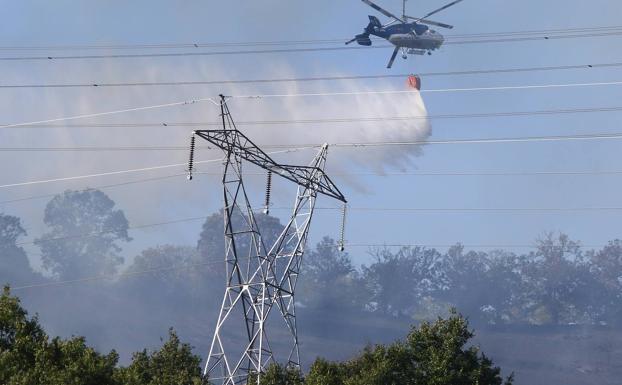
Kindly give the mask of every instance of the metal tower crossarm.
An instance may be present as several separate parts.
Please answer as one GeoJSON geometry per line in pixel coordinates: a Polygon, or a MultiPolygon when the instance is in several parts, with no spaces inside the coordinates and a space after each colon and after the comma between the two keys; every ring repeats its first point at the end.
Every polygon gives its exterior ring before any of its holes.
{"type": "Polygon", "coordinates": [[[241,158],[247,161],[293,182],[300,186],[308,188],[312,187],[319,193],[333,198],[345,203],[347,202],[344,196],[324,171],[317,167],[307,166],[299,166],[279,164],[272,159],[246,136],[236,129],[222,129],[218,130],[197,130],[193,133],[225,151],[233,151],[241,158]]]}

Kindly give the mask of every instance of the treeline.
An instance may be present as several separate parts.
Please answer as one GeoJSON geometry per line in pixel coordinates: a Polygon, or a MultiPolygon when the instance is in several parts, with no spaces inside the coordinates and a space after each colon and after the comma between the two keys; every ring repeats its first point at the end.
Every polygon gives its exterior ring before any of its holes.
{"type": "Polygon", "coordinates": [[[326,238],[311,251],[305,262],[304,282],[307,289],[301,298],[312,306],[341,308],[348,307],[395,317],[406,317],[414,319],[428,319],[454,306],[478,324],[492,324],[565,325],[580,324],[622,326],[622,241],[611,241],[604,249],[584,251],[578,243],[561,234],[555,237],[548,235],[536,242],[534,250],[524,254],[520,254],[499,250],[489,252],[467,251],[459,244],[445,252],[421,247],[403,248],[395,252],[388,249],[372,251],[374,262],[356,269],[347,255],[338,252],[333,241],[326,238]]]}
{"type": "MultiPolygon", "coordinates": [[[[620,326],[622,322],[622,241],[614,240],[600,250],[585,250],[579,243],[562,234],[545,236],[535,242],[533,250],[522,254],[500,250],[488,251],[468,251],[458,244],[446,251],[421,247],[369,250],[372,263],[356,266],[347,252],[340,252],[334,241],[328,238],[310,247],[305,255],[298,290],[298,301],[307,313],[331,311],[338,315],[361,313],[418,320],[432,319],[454,307],[478,324],[544,325],[601,324],[620,326]]],[[[162,245],[147,249],[126,265],[121,255],[123,244],[130,242],[129,223],[124,214],[105,193],[95,190],[65,192],[54,197],[46,207],[43,220],[49,229],[34,241],[41,251],[40,257],[46,277],[32,270],[20,241],[26,233],[18,218],[0,214],[0,281],[18,286],[34,283],[80,280],[123,273],[125,279],[102,281],[111,297],[122,295],[130,308],[151,307],[183,312],[196,311],[197,307],[216,311],[222,298],[224,279],[224,243],[222,233],[223,218],[220,212],[206,218],[196,246],[162,245]]],[[[257,213],[256,219],[268,244],[279,235],[284,227],[277,218],[257,213]]],[[[79,288],[77,296],[89,289],[79,288]]]]}
{"type": "MultiPolygon", "coordinates": [[[[0,296],[0,384],[12,385],[210,385],[209,379],[201,374],[199,357],[193,354],[190,346],[181,342],[173,330],[169,330],[169,338],[160,349],[152,351],[143,350],[134,354],[128,366],[118,366],[118,354],[113,350],[105,355],[88,346],[82,336],[65,339],[48,336],[35,317],[29,317],[17,297],[12,297],[8,286],[0,296]]],[[[298,368],[287,367],[274,364],[258,378],[261,385],[345,385],[427,384],[450,385],[462,384],[495,385],[512,385],[513,374],[503,381],[498,367],[476,347],[467,345],[473,334],[468,327],[468,322],[460,315],[453,313],[446,319],[442,319],[413,328],[404,341],[399,341],[389,345],[369,346],[356,357],[346,362],[330,362],[320,358],[314,362],[305,378],[298,368]]],[[[247,384],[257,384],[257,374],[250,373],[247,384]]]]}

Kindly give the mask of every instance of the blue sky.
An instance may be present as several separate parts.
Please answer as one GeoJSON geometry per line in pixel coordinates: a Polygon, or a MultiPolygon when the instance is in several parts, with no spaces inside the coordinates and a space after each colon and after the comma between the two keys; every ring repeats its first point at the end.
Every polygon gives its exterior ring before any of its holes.
{"type": "MultiPolygon", "coordinates": [[[[325,39],[347,38],[361,32],[373,10],[356,0],[303,2],[259,1],[202,1],[24,1],[3,3],[4,22],[0,26],[0,46],[190,43],[325,39]]],[[[392,70],[384,69],[391,49],[206,57],[87,60],[44,62],[0,62],[0,84],[114,81],[243,79],[282,76],[356,75],[565,65],[621,62],[620,36],[470,45],[447,45],[431,56],[397,59],[392,70]]],[[[568,176],[374,176],[361,177],[354,182],[336,176],[353,207],[420,207],[425,208],[622,206],[619,196],[622,180],[614,175],[568,176]]],[[[513,213],[504,212],[388,213],[352,211],[348,219],[347,240],[353,243],[492,244],[530,244],[545,231],[564,232],[588,245],[600,245],[619,236],[620,211],[513,213]]],[[[540,143],[435,145],[423,147],[423,154],[401,169],[425,172],[501,172],[622,170],[619,140],[540,143]]],[[[446,35],[619,25],[622,3],[613,0],[577,1],[501,1],[467,0],[434,18],[457,26],[446,35]]],[[[0,110],[3,124],[160,103],[246,89],[222,87],[149,88],[145,89],[0,89],[0,110]]],[[[428,113],[432,115],[620,106],[620,86],[581,88],[422,94],[428,113]]],[[[620,112],[586,114],[433,120],[431,140],[580,134],[620,132],[620,112]]],[[[218,209],[220,192],[216,177],[201,177],[190,185],[179,179],[105,190],[126,212],[133,225],[201,215],[218,209]]],[[[182,162],[188,157],[185,152],[177,154],[0,153],[0,179],[6,183],[182,162]]],[[[153,145],[188,142],[186,130],[72,129],[17,128],[0,130],[3,146],[153,145]]],[[[424,89],[538,84],[622,81],[620,68],[495,75],[424,77],[424,89]]],[[[162,243],[195,243],[200,222],[132,232],[135,242],[125,250],[128,258],[147,246],[162,243]]],[[[167,120],[216,120],[214,108],[202,105],[94,120],[90,123],[167,120]]],[[[0,188],[0,200],[120,182],[163,173],[152,173],[24,188],[0,188]]],[[[0,211],[22,217],[31,237],[44,231],[41,218],[46,199],[0,205],[0,211]]],[[[318,213],[312,229],[313,241],[326,234],[337,237],[339,220],[336,213],[318,213]]],[[[409,14],[419,15],[445,4],[441,0],[409,1],[409,14]]],[[[358,86],[367,89],[403,88],[404,78],[387,81],[364,80],[358,86]]],[[[238,120],[254,120],[250,113],[263,105],[250,106],[235,102],[230,107],[238,120]]],[[[378,164],[330,164],[332,172],[376,170],[378,164]]],[[[350,250],[357,263],[369,260],[365,248],[350,250]]],[[[377,2],[398,14],[401,1],[386,0],[377,2]]],[[[339,163],[355,150],[331,149],[339,163]]],[[[277,202],[288,203],[292,198],[289,190],[274,194],[277,202]]],[[[261,202],[261,179],[250,186],[261,202]]],[[[279,92],[281,86],[249,88],[249,90],[279,92]]],[[[297,91],[315,90],[318,85],[300,84],[297,91]]],[[[325,83],[321,89],[341,89],[339,84],[325,83]]],[[[277,101],[264,109],[278,113],[277,101]]],[[[356,116],[361,110],[343,111],[344,116],[356,116]]],[[[2,51],[3,56],[15,56],[24,52],[2,51]]],[[[334,204],[323,198],[321,207],[334,204]]],[[[395,106],[403,102],[396,95],[395,106]]],[[[282,135],[295,135],[294,129],[282,135]]]]}

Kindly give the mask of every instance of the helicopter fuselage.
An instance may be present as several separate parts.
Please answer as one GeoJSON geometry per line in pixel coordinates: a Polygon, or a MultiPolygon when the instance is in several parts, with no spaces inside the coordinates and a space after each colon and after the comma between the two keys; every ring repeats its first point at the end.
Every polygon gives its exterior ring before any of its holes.
{"type": "Polygon", "coordinates": [[[397,24],[385,27],[377,27],[369,34],[385,39],[391,43],[396,47],[430,51],[435,50],[441,47],[444,41],[444,37],[439,33],[431,29],[424,25],[415,22],[409,23],[397,24]]]}
{"type": "Polygon", "coordinates": [[[439,33],[429,28],[428,25],[436,26],[448,29],[453,29],[452,25],[430,20],[428,17],[432,16],[463,1],[464,0],[454,0],[443,6],[418,18],[406,15],[406,0],[403,0],[402,15],[403,16],[399,17],[381,7],[370,0],[363,0],[361,1],[383,15],[392,19],[389,23],[383,25],[376,16],[369,15],[369,24],[364,28],[363,33],[358,34],[353,38],[345,42],[346,45],[356,41],[359,45],[366,46],[372,46],[371,35],[387,40],[395,46],[391,57],[386,68],[391,68],[398,53],[401,51],[403,59],[407,59],[408,55],[422,55],[426,54],[431,55],[433,51],[440,48],[444,42],[444,37],[439,33]]]}

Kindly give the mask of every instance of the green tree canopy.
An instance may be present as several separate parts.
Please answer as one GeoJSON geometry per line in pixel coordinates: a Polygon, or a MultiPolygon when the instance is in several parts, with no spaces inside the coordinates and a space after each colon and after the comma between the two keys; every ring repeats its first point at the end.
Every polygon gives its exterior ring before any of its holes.
{"type": "Polygon", "coordinates": [[[320,359],[314,363],[306,379],[306,385],[454,385],[511,385],[513,376],[508,377],[504,382],[498,367],[493,366],[493,362],[474,346],[468,346],[469,340],[474,336],[468,327],[468,321],[454,311],[447,319],[440,318],[434,322],[426,322],[412,329],[405,341],[398,341],[389,345],[369,346],[354,359],[340,364],[330,363],[320,359]]]}
{"type": "Polygon", "coordinates": [[[27,313],[22,307],[19,299],[10,295],[9,289],[5,288],[0,298],[0,383],[8,385],[117,385],[113,377],[118,358],[117,352],[113,351],[106,355],[101,354],[86,345],[83,338],[77,337],[66,340],[55,338],[50,340],[40,325],[36,317],[29,317],[27,313]]]}
{"type": "MultiPolygon", "coordinates": [[[[300,370],[292,367],[275,364],[271,364],[266,371],[266,372],[261,375],[259,385],[304,385],[303,377],[300,370]]],[[[253,374],[248,377],[247,382],[248,385],[257,385],[257,376],[253,374]]]]}
{"type": "Polygon", "coordinates": [[[117,378],[122,385],[194,385],[207,384],[207,381],[202,378],[200,364],[201,358],[193,354],[190,345],[181,342],[173,329],[169,329],[169,338],[159,350],[151,352],[144,350],[133,355],[132,363],[126,368],[120,369],[117,378]]]}

